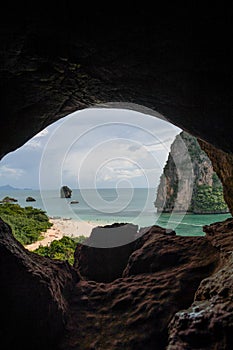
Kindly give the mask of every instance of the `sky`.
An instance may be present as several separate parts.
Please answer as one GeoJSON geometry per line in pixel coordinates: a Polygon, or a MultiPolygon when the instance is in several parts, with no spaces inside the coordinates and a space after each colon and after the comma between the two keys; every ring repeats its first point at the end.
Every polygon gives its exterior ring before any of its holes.
{"type": "Polygon", "coordinates": [[[181,132],[179,128],[162,119],[135,111],[113,108],[91,108],[73,113],[49,126],[36,135],[21,147],[5,156],[0,163],[0,186],[8,184],[18,188],[28,188],[44,190],[60,188],[61,185],[66,185],[72,188],[105,188],[128,187],[143,187],[156,188],[170,149],[171,144],[174,140],[175,136],[181,132]]]}

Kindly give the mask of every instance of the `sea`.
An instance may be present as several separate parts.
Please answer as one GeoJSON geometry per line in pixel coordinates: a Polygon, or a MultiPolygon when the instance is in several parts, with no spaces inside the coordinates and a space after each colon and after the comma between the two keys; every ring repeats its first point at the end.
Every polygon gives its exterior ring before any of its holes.
{"type": "Polygon", "coordinates": [[[0,199],[9,196],[17,199],[17,203],[23,207],[30,206],[44,210],[50,218],[62,218],[70,220],[74,220],[94,222],[102,225],[116,223],[132,223],[140,227],[147,227],[153,225],[158,225],[165,228],[175,230],[178,235],[187,236],[200,236],[204,235],[203,226],[216,222],[222,221],[232,216],[229,214],[204,214],[204,215],[185,213],[171,213],[173,214],[158,213],[154,205],[156,194],[156,190],[151,188],[110,188],[106,189],[76,189],[72,190],[72,199],[60,198],[60,190],[43,190],[43,191],[27,189],[23,190],[4,190],[0,191],[0,199]],[[26,198],[30,196],[36,198],[36,202],[26,202],[26,198]],[[71,201],[77,201],[78,203],[71,203],[71,201]]]}

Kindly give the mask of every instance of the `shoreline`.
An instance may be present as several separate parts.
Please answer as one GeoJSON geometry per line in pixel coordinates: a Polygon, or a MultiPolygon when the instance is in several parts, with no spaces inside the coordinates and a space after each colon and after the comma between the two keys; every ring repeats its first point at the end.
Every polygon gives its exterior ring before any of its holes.
{"type": "Polygon", "coordinates": [[[41,246],[48,246],[55,240],[60,240],[62,237],[67,236],[72,238],[76,237],[81,236],[89,237],[93,228],[95,227],[104,225],[105,223],[96,222],[88,221],[79,221],[74,219],[58,218],[49,218],[49,221],[54,225],[41,234],[42,239],[28,245],[23,246],[30,251],[35,250],[41,246]]]}

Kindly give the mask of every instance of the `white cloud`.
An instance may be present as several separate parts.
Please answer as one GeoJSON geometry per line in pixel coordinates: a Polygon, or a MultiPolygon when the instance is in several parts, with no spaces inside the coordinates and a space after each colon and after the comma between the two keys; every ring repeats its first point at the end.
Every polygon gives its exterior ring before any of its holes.
{"type": "Polygon", "coordinates": [[[162,172],[162,168],[166,159],[167,155],[166,151],[159,153],[159,160],[157,152],[150,152],[147,147],[131,140],[117,139],[113,139],[96,145],[93,149],[83,148],[70,150],[66,156],[61,171],[63,178],[68,181],[74,181],[78,176],[80,187],[83,183],[87,187],[91,187],[96,185],[97,182],[100,187],[106,182],[110,182],[115,183],[120,180],[127,180],[144,179],[143,182],[148,181],[152,187],[155,182],[155,177],[162,172]],[[152,173],[154,174],[154,180],[153,178],[152,173]]]}
{"type": "Polygon", "coordinates": [[[128,170],[130,169],[120,169],[116,170],[112,169],[105,169],[100,173],[102,174],[98,174],[98,181],[107,181],[111,180],[112,181],[116,181],[120,179],[131,179],[143,175],[143,171],[140,169],[128,170]]]}
{"type": "Polygon", "coordinates": [[[23,149],[32,150],[39,150],[43,148],[43,146],[40,140],[34,139],[34,138],[32,139],[26,143],[23,147],[25,148],[23,149]]]}
{"type": "Polygon", "coordinates": [[[0,165],[0,177],[3,178],[7,177],[18,178],[22,176],[25,173],[23,169],[17,168],[13,168],[6,165],[2,165],[1,167],[0,165]]]}
{"type": "Polygon", "coordinates": [[[32,187],[39,187],[38,180],[35,174],[40,172],[40,180],[45,188],[56,188],[60,186],[61,177],[64,183],[76,183],[78,174],[82,183],[87,187],[97,180],[100,187],[104,187],[105,182],[133,179],[137,179],[137,184],[150,173],[151,185],[155,182],[165,163],[172,142],[175,136],[181,130],[167,122],[160,119],[128,110],[94,109],[94,108],[77,112],[60,120],[37,134],[21,148],[5,157],[3,163],[2,174],[7,174],[12,177],[21,175],[23,170],[28,177],[22,177],[21,186],[28,186],[26,182],[30,182],[32,187]]]}

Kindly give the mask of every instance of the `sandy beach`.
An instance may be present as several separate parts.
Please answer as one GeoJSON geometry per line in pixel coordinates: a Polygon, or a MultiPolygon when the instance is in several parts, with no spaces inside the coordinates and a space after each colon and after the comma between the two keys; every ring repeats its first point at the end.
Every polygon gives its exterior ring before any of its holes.
{"type": "Polygon", "coordinates": [[[47,232],[42,233],[42,239],[34,243],[25,246],[25,248],[31,251],[35,250],[40,246],[46,246],[50,245],[53,240],[60,240],[64,236],[75,237],[83,235],[84,236],[89,237],[92,229],[100,224],[88,221],[88,222],[62,218],[60,219],[53,219],[51,217],[49,221],[54,225],[46,231],[47,232]]]}

